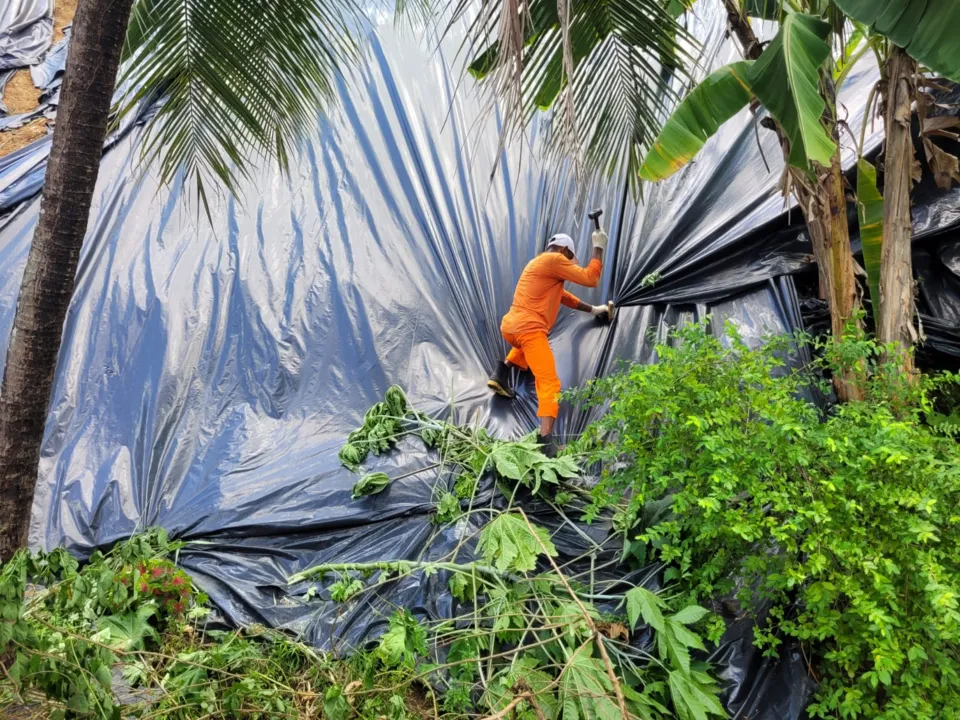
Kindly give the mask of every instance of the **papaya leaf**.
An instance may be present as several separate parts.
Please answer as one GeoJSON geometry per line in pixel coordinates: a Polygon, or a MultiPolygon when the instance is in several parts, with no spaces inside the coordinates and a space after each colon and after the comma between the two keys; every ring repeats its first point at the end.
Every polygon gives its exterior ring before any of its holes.
{"type": "Polygon", "coordinates": [[[627,613],[631,628],[635,628],[640,617],[642,617],[644,622],[658,632],[664,632],[664,619],[660,608],[665,604],[657,595],[642,587],[635,587],[625,594],[627,613]]]}
{"type": "Polygon", "coordinates": [[[556,556],[557,551],[545,529],[528,523],[520,514],[506,513],[499,516],[485,526],[481,532],[478,542],[478,549],[483,555],[485,562],[494,566],[501,571],[510,571],[527,572],[535,569],[538,556],[543,552],[544,547],[550,556],[556,556]]]}
{"type": "Polygon", "coordinates": [[[884,200],[877,187],[876,169],[862,157],[858,162],[857,185],[857,197],[859,224],[864,264],[868,282],[874,318],[878,326],[880,321],[880,275],[883,233],[884,200]]]}
{"type": "Polygon", "coordinates": [[[670,617],[671,620],[684,625],[690,625],[696,623],[704,617],[709,614],[708,610],[697,605],[689,605],[670,617]]]}
{"type": "Polygon", "coordinates": [[[641,180],[656,181],[670,177],[690,161],[700,150],[708,139],[716,133],[720,126],[743,109],[753,96],[746,78],[753,61],[741,61],[722,67],[704,79],[680,104],[668,120],[647,154],[640,170],[641,180]]]}
{"type": "Polygon", "coordinates": [[[830,54],[830,47],[826,41],[831,32],[831,25],[818,18],[800,13],[791,13],[785,18],[776,37],[748,71],[748,84],[769,113],[776,119],[789,139],[791,144],[790,165],[808,170],[810,159],[828,167],[837,147],[820,121],[826,103],[820,91],[819,68],[830,54]]]}
{"type": "Polygon", "coordinates": [[[960,4],[954,0],[942,0],[938,3],[927,0],[836,0],[836,5],[851,18],[870,27],[872,31],[888,38],[896,45],[904,49],[912,57],[935,72],[960,83],[960,53],[957,48],[956,28],[960,26],[960,4]]]}

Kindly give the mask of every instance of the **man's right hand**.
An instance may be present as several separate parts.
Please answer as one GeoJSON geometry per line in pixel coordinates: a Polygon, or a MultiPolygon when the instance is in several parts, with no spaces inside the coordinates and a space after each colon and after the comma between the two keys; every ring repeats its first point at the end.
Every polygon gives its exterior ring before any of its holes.
{"type": "Polygon", "coordinates": [[[595,250],[605,251],[609,241],[607,234],[601,230],[595,230],[592,234],[592,243],[595,250]]]}

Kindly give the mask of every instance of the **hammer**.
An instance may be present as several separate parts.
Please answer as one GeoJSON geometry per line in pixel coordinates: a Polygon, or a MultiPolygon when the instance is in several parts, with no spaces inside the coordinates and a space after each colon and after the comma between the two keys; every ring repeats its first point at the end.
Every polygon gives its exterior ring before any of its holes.
{"type": "MultiPolygon", "coordinates": [[[[603,213],[603,209],[597,208],[588,213],[588,217],[594,222],[595,230],[600,232],[601,228],[599,218],[603,213]]],[[[612,301],[608,301],[607,305],[608,309],[607,323],[612,323],[615,315],[616,309],[615,305],[612,301]]]]}
{"type": "Polygon", "coordinates": [[[602,214],[604,210],[597,208],[588,213],[588,217],[594,222],[595,230],[599,231],[601,228],[599,218],[602,214]]]}

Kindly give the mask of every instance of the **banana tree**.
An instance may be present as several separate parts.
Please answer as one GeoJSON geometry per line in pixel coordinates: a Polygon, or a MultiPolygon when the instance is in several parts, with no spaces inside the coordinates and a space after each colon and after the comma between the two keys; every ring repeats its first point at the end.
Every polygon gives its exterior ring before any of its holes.
{"type": "MultiPolygon", "coordinates": [[[[876,53],[881,69],[881,80],[875,90],[884,111],[885,129],[884,172],[884,197],[876,191],[875,170],[862,158],[859,165],[858,194],[862,223],[864,215],[872,212],[875,219],[882,216],[881,228],[869,222],[867,232],[861,231],[864,242],[864,256],[880,257],[879,266],[871,279],[871,291],[876,317],[877,335],[880,342],[900,344],[901,350],[908,350],[918,338],[914,325],[915,308],[911,250],[912,229],[910,208],[912,184],[919,176],[911,130],[911,108],[915,103],[920,121],[920,134],[926,160],[938,186],[948,190],[954,181],[960,182],[960,161],[935,143],[933,138],[941,135],[957,140],[960,122],[957,118],[927,117],[932,95],[918,91],[929,81],[931,73],[960,83],[960,57],[954,36],[960,20],[960,3],[919,0],[835,0],[837,6],[862,28],[863,46],[876,53]]],[[[901,361],[906,372],[912,371],[912,361],[908,352],[900,352],[901,361]]],[[[864,121],[871,111],[872,103],[868,101],[864,121]]]]}
{"type": "MultiPolygon", "coordinates": [[[[641,165],[640,178],[651,182],[667,178],[686,164],[723,123],[754,101],[767,111],[781,144],[785,165],[782,188],[796,198],[805,218],[819,270],[821,294],[829,303],[833,335],[839,336],[850,322],[855,322],[858,298],[854,261],[850,247],[836,113],[836,80],[842,80],[843,66],[833,58],[837,35],[843,32],[843,19],[833,4],[816,0],[724,0],[731,30],[738,39],[746,60],[718,69],[685,98],[664,126],[641,165]],[[772,42],[764,49],[752,28],[749,16],[777,21],[780,29],[772,42]]],[[[835,389],[842,400],[858,399],[862,393],[855,374],[835,378],[835,389]]]]}

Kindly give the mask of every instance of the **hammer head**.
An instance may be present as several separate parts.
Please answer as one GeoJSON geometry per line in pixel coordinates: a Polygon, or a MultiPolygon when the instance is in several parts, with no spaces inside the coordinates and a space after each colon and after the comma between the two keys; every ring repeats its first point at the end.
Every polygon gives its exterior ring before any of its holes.
{"type": "Polygon", "coordinates": [[[596,209],[588,213],[588,217],[593,220],[596,230],[600,230],[599,216],[600,217],[604,211],[601,209],[596,209]]]}

